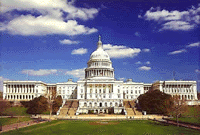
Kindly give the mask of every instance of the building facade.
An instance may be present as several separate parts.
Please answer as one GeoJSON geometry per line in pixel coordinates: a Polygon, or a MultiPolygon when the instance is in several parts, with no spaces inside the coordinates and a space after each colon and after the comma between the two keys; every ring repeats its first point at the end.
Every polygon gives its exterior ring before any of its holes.
{"type": "Polygon", "coordinates": [[[178,95],[181,99],[185,99],[191,101],[197,100],[197,86],[196,81],[174,81],[176,80],[168,81],[158,81],[152,84],[133,82],[131,78],[126,81],[120,81],[115,79],[114,75],[114,68],[112,67],[112,63],[109,56],[103,49],[102,44],[100,36],[97,45],[97,49],[91,54],[90,58],[87,63],[87,67],[85,70],[85,79],[75,82],[70,79],[66,82],[53,84],[50,84],[39,81],[4,81],[3,86],[3,99],[11,101],[28,101],[33,99],[42,95],[45,96],[51,95],[52,91],[63,98],[64,104],[66,100],[77,99],[79,102],[79,106],[76,114],[83,113],[88,113],[88,111],[100,112],[107,113],[111,109],[116,113],[120,113],[124,110],[123,104],[123,100],[136,100],[140,95],[153,90],[159,90],[173,96],[178,95]]]}

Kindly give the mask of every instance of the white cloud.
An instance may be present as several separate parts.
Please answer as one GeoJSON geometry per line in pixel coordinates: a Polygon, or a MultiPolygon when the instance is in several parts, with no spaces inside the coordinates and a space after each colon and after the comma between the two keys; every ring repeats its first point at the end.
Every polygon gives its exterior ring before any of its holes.
{"type": "Polygon", "coordinates": [[[119,45],[121,46],[116,45],[106,44],[104,45],[103,46],[104,50],[108,53],[111,58],[120,58],[133,57],[138,55],[141,51],[139,48],[129,48],[125,46],[119,45]]]}
{"type": "Polygon", "coordinates": [[[197,8],[193,7],[192,8],[185,11],[180,11],[176,10],[170,11],[163,9],[164,10],[160,10],[160,8],[153,8],[153,6],[150,10],[146,11],[145,15],[143,17],[141,16],[139,17],[138,15],[138,18],[144,18],[144,19],[149,21],[152,20],[156,22],[162,26],[163,27],[159,30],[180,30],[187,31],[193,29],[198,25],[200,24],[200,6],[199,4],[197,8]]]}
{"type": "Polygon", "coordinates": [[[176,10],[172,11],[168,11],[163,9],[161,12],[158,7],[157,10],[154,8],[152,8],[146,12],[144,16],[146,20],[152,20],[157,21],[161,20],[159,21],[166,20],[178,20],[182,18],[182,16],[187,15],[189,15],[189,12],[187,11],[183,11],[181,12],[176,10]]]}
{"type": "Polygon", "coordinates": [[[80,42],[78,41],[74,41],[66,39],[62,40],[59,40],[60,44],[65,44],[69,45],[74,44],[78,44],[80,42]]]}
{"type": "Polygon", "coordinates": [[[73,19],[80,18],[84,20],[87,20],[91,18],[94,18],[95,16],[98,12],[98,10],[94,8],[89,9],[83,8],[79,9],[77,9],[76,12],[74,12],[70,13],[67,17],[67,19],[73,19]]]}
{"type": "Polygon", "coordinates": [[[147,61],[146,64],[150,64],[150,61],[147,61]]]}
{"type": "Polygon", "coordinates": [[[124,78],[119,78],[120,81],[124,81],[126,79],[124,78]]]}
{"type": "Polygon", "coordinates": [[[21,73],[23,74],[27,74],[31,76],[44,76],[57,73],[58,70],[54,69],[43,69],[35,70],[29,69],[31,70],[22,70],[21,73]]]}
{"type": "Polygon", "coordinates": [[[143,70],[147,71],[151,70],[151,67],[143,66],[138,68],[140,69],[138,70],[143,70]]]}
{"type": "Polygon", "coordinates": [[[1,0],[1,9],[3,13],[14,10],[14,9],[19,10],[26,10],[33,11],[35,10],[43,14],[43,15],[50,14],[54,14],[52,13],[56,11],[63,12],[67,14],[67,19],[72,19],[79,18],[84,20],[93,19],[98,12],[99,11],[95,8],[79,8],[74,6],[75,3],[74,0],[70,2],[67,0],[1,0]]]}
{"type": "Polygon", "coordinates": [[[182,50],[179,50],[168,53],[170,55],[178,54],[186,52],[188,52],[184,49],[180,49],[182,50]]]}
{"type": "Polygon", "coordinates": [[[193,43],[186,46],[187,47],[191,48],[192,47],[200,47],[200,42],[195,42],[197,43],[193,43]]]}
{"type": "Polygon", "coordinates": [[[143,64],[139,61],[134,64],[143,64]]]}
{"type": "Polygon", "coordinates": [[[196,69],[195,72],[199,74],[200,72],[200,70],[198,69],[196,69]]]}
{"type": "Polygon", "coordinates": [[[70,35],[90,34],[98,31],[94,28],[89,28],[83,25],[78,24],[76,20],[78,18],[84,20],[93,19],[98,12],[99,11],[95,8],[79,8],[74,6],[74,1],[69,2],[66,0],[1,0],[1,10],[2,15],[6,16],[7,14],[11,15],[10,20],[6,20],[0,24],[0,31],[6,31],[12,34],[28,36],[31,35],[46,35],[57,34],[70,35]],[[22,15],[16,14],[12,16],[11,12],[15,10],[22,11],[29,11],[27,15],[22,15]],[[39,14],[41,16],[35,16],[35,13],[39,14]],[[73,19],[73,20],[69,20],[69,19],[73,19]]]}
{"type": "Polygon", "coordinates": [[[85,54],[87,53],[87,49],[83,48],[81,48],[73,50],[71,54],[76,54],[80,55],[85,54]]]}
{"type": "Polygon", "coordinates": [[[146,49],[142,49],[143,52],[150,52],[150,49],[144,48],[146,49]]]}
{"type": "Polygon", "coordinates": [[[167,21],[164,25],[163,23],[163,28],[160,30],[189,30],[193,29],[195,25],[193,25],[187,22],[181,21],[172,21],[168,22],[167,21]]]}
{"type": "Polygon", "coordinates": [[[66,71],[65,75],[71,75],[77,78],[84,78],[85,74],[85,68],[81,69],[77,69],[69,71],[66,71]]]}
{"type": "Polygon", "coordinates": [[[22,35],[26,36],[31,35],[45,35],[56,34],[73,35],[86,34],[90,34],[98,31],[94,28],[90,28],[83,26],[85,25],[79,25],[76,20],[69,20],[66,22],[65,22],[62,20],[54,18],[52,18],[49,16],[42,16],[36,17],[29,15],[25,16],[23,15],[19,17],[14,19],[7,24],[5,26],[5,23],[1,29],[2,32],[4,30],[9,32],[12,34],[22,35]]]}
{"type": "Polygon", "coordinates": [[[0,77],[0,90],[2,93],[3,89],[3,81],[10,80],[6,78],[5,78],[1,76],[0,77]]]}
{"type": "Polygon", "coordinates": [[[139,32],[135,32],[135,36],[138,36],[139,38],[140,34],[139,32]]]}

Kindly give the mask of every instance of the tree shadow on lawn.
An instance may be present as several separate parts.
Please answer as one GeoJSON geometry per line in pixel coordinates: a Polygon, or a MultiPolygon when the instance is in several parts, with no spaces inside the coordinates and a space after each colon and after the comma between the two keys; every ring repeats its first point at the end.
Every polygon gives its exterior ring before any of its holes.
{"type": "Polygon", "coordinates": [[[159,122],[154,121],[153,123],[151,120],[150,124],[152,125],[161,126],[169,126],[170,124],[159,122]]]}

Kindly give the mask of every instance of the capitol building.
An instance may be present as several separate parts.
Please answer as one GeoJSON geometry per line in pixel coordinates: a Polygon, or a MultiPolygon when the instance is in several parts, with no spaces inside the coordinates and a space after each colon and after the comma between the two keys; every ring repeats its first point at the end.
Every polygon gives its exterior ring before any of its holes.
{"type": "Polygon", "coordinates": [[[45,96],[54,91],[63,98],[63,104],[58,113],[64,113],[61,110],[70,106],[74,106],[75,110],[73,110],[75,114],[85,113],[89,113],[89,111],[93,111],[95,113],[109,113],[110,109],[115,113],[120,113],[124,111],[126,112],[125,107],[125,101],[136,101],[137,103],[137,98],[142,94],[146,93],[147,91],[158,90],[173,96],[178,95],[180,99],[184,99],[187,100],[189,105],[193,105],[193,101],[197,101],[197,85],[196,81],[177,81],[173,80],[169,81],[158,81],[152,84],[148,83],[149,84],[143,83],[133,82],[132,79],[127,79],[125,82],[117,80],[115,78],[114,68],[112,66],[112,62],[107,52],[103,50],[101,38],[100,36],[97,45],[97,49],[91,54],[90,58],[87,63],[87,67],[85,70],[85,79],[74,82],[70,79],[66,82],[58,83],[54,84],[50,84],[40,81],[4,81],[3,86],[3,99],[11,101],[28,101],[33,99],[42,95],[45,96]]]}

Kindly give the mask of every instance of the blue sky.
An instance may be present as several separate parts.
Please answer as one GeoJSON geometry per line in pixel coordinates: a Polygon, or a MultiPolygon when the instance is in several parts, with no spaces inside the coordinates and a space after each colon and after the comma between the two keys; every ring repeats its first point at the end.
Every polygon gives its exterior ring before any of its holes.
{"type": "Polygon", "coordinates": [[[110,1],[103,0],[99,1],[95,1],[83,0],[79,1],[51,0],[1,0],[2,5],[0,17],[1,47],[1,65],[0,76],[1,86],[3,80],[35,80],[42,81],[49,83],[65,82],[70,78],[76,81],[84,76],[84,68],[86,68],[90,55],[97,48],[98,35],[101,35],[104,48],[110,56],[115,70],[115,78],[122,80],[131,78],[136,82],[152,83],[157,80],[172,80],[174,71],[176,80],[195,80],[198,84],[198,89],[200,92],[200,65],[199,60],[200,56],[199,52],[200,46],[200,2],[196,1],[183,0],[167,1],[162,0],[158,2],[151,1],[147,2],[140,0],[122,2],[118,0],[110,1]]]}

